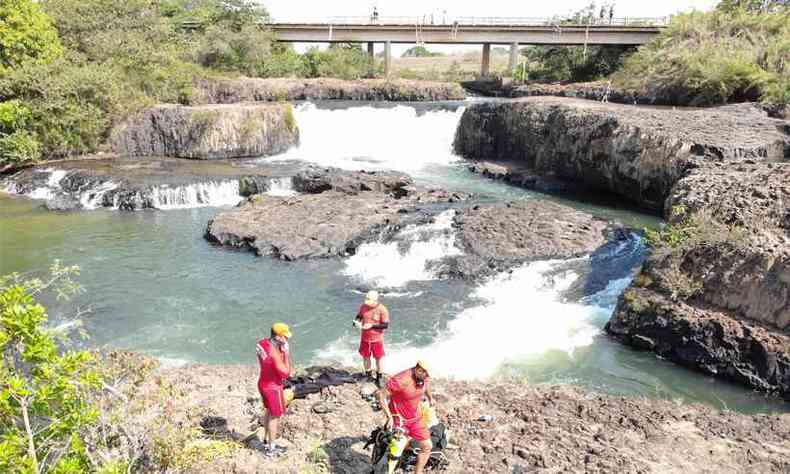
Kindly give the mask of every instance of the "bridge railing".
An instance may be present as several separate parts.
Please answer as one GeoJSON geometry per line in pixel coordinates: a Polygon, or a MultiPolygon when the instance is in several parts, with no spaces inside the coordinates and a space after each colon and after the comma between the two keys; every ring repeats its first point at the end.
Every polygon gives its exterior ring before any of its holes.
{"type": "Polygon", "coordinates": [[[434,26],[565,26],[665,26],[669,24],[670,17],[633,17],[603,18],[597,17],[585,18],[575,21],[560,16],[550,17],[448,17],[440,15],[421,15],[419,16],[340,16],[276,19],[272,20],[271,24],[372,25],[411,25],[434,26]]]}

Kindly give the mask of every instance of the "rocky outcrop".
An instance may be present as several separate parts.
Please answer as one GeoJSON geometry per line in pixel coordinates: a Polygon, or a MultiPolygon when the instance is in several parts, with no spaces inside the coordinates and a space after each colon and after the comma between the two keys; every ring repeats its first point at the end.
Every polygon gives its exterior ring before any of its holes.
{"type": "Polygon", "coordinates": [[[304,79],[281,79],[239,78],[235,79],[201,80],[196,85],[196,92],[191,100],[193,104],[228,104],[253,101],[336,100],[371,101],[420,101],[463,100],[466,95],[463,89],[456,83],[434,82],[397,79],[367,79],[351,81],[328,78],[304,79]]]}
{"type": "Polygon", "coordinates": [[[236,209],[221,213],[209,222],[205,236],[210,241],[228,247],[250,250],[261,256],[270,256],[286,260],[340,256],[354,254],[358,246],[367,241],[390,236],[409,223],[429,222],[442,207],[436,205],[464,201],[467,195],[439,190],[420,189],[405,185],[410,183],[410,178],[390,173],[356,172],[314,169],[293,179],[295,188],[314,193],[284,198],[269,196],[255,196],[236,209]]]}
{"type": "Polygon", "coordinates": [[[633,287],[624,293],[607,327],[608,332],[625,343],[654,351],[671,360],[763,390],[777,392],[790,400],[790,163],[764,164],[745,163],[709,166],[695,170],[675,186],[667,202],[671,227],[665,231],[654,252],[645,264],[633,287]]]}
{"type": "Polygon", "coordinates": [[[567,180],[592,189],[615,193],[643,207],[660,211],[674,184],[690,170],[708,163],[753,160],[778,160],[790,155],[790,138],[785,122],[770,118],[749,103],[703,110],[678,110],[645,108],[548,97],[521,100],[513,102],[477,103],[467,108],[462,117],[456,135],[454,146],[456,153],[470,159],[502,162],[504,167],[514,164],[531,169],[536,175],[567,180]]]}
{"type": "Polygon", "coordinates": [[[566,259],[592,253],[607,242],[610,226],[607,222],[580,211],[543,200],[530,200],[517,203],[477,205],[457,212],[454,218],[454,227],[457,231],[457,246],[463,250],[460,255],[451,257],[442,262],[439,268],[440,273],[458,278],[473,279],[484,277],[501,272],[530,261],[552,259],[566,259]]]}
{"type": "Polygon", "coordinates": [[[219,159],[271,155],[283,152],[298,143],[299,133],[290,104],[249,104],[209,105],[191,107],[176,105],[159,105],[142,111],[115,128],[111,135],[111,143],[114,150],[121,155],[140,156],[162,156],[197,159],[219,159]]]}
{"type": "MultiPolygon", "coordinates": [[[[718,411],[706,406],[640,397],[626,397],[587,392],[567,386],[525,385],[520,383],[455,381],[436,378],[431,382],[439,418],[450,431],[451,449],[447,449],[448,473],[520,473],[531,472],[652,473],[681,472],[786,473],[790,467],[787,454],[787,440],[790,436],[790,414],[747,415],[731,411],[718,411]]],[[[163,369],[147,377],[128,377],[124,398],[107,395],[110,407],[124,403],[147,410],[117,408],[128,416],[107,426],[109,436],[123,446],[141,440],[133,447],[142,459],[159,459],[153,454],[161,443],[158,433],[178,434],[190,432],[194,445],[223,441],[231,446],[211,456],[195,456],[197,463],[183,471],[198,473],[322,472],[345,473],[370,472],[370,450],[363,447],[371,431],[385,421],[381,411],[375,412],[362,395],[371,391],[369,385],[349,384],[336,387],[330,396],[315,394],[291,403],[279,426],[288,453],[279,459],[268,458],[261,449],[262,430],[249,436],[263,410],[255,384],[258,368],[250,365],[216,366],[199,365],[180,368],[163,369]]]]}
{"type": "Polygon", "coordinates": [[[363,171],[351,173],[335,168],[326,168],[312,167],[296,174],[293,179],[293,186],[296,191],[309,194],[318,194],[332,189],[347,194],[357,194],[361,192],[370,191],[389,194],[395,197],[403,197],[413,188],[409,188],[413,182],[412,178],[402,173],[383,171],[363,171]]]}

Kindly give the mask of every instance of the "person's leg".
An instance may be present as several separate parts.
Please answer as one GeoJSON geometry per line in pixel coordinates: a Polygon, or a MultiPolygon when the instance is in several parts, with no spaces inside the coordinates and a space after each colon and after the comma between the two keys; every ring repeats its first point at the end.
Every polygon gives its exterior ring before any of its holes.
{"type": "Polygon", "coordinates": [[[364,341],[360,341],[359,353],[363,359],[363,365],[365,373],[369,378],[371,375],[371,343],[364,341]]]}
{"type": "Polygon", "coordinates": [[[421,474],[424,472],[424,468],[430,456],[432,448],[432,444],[430,439],[418,441],[418,445],[421,450],[417,456],[414,474],[421,474]]]}
{"type": "Polygon", "coordinates": [[[278,435],[279,417],[269,417],[267,424],[267,430],[266,428],[268,439],[268,444],[273,447],[278,435]]]}
{"type": "Polygon", "coordinates": [[[271,439],[271,428],[270,430],[271,423],[271,419],[269,411],[267,410],[264,417],[264,424],[263,422],[265,432],[264,435],[264,443],[266,444],[270,443],[271,439]]]}
{"type": "Polygon", "coordinates": [[[376,360],[376,370],[377,368],[376,382],[380,387],[382,375],[384,372],[384,365],[383,361],[385,353],[384,354],[383,342],[378,342],[373,345],[372,351],[374,356],[376,360]]]}
{"type": "Polygon", "coordinates": [[[372,367],[371,358],[369,357],[363,357],[363,363],[364,369],[367,375],[371,375],[371,365],[372,367]]]}

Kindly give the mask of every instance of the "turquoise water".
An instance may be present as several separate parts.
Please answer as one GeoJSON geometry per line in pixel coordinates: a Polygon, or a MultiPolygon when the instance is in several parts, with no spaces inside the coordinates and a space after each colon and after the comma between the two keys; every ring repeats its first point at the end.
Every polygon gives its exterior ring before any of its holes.
{"type": "MultiPolygon", "coordinates": [[[[452,234],[442,221],[427,229],[407,229],[398,244],[370,243],[354,258],[289,263],[214,247],[202,237],[208,220],[223,209],[213,207],[163,211],[123,212],[104,210],[60,214],[43,211],[39,201],[0,195],[0,272],[35,272],[46,268],[53,259],[80,266],[85,294],[70,303],[49,302],[53,325],[69,321],[78,306],[92,309],[84,321],[91,347],[125,348],[145,352],[173,365],[194,362],[214,364],[255,362],[254,344],[276,320],[290,323],[294,334],[292,352],[298,364],[331,361],[356,364],[357,334],[350,324],[366,288],[379,287],[392,314],[392,329],[387,333],[390,371],[409,364],[417,356],[429,356],[444,376],[462,378],[517,377],[532,383],[570,383],[606,392],[693,401],[746,412],[787,411],[787,404],[682,368],[647,353],[633,351],[609,340],[601,330],[645,250],[637,235],[619,247],[603,249],[591,258],[562,262],[536,262],[482,284],[437,280],[423,263],[452,251],[452,234]]],[[[304,146],[282,158],[340,165],[347,159],[342,142],[324,146],[320,158],[312,148],[334,130],[327,120],[361,128],[366,121],[392,122],[411,134],[414,145],[399,145],[381,136],[372,138],[369,151],[357,143],[350,166],[367,163],[390,168],[402,153],[412,153],[406,165],[419,181],[480,193],[480,200],[556,199],[481,179],[468,172],[446,148],[421,143],[452,141],[452,119],[457,120],[458,110],[440,109],[417,114],[410,107],[335,109],[320,117],[310,107],[297,110],[304,146]],[[398,153],[375,156],[375,146],[402,147],[398,153]],[[423,159],[414,155],[420,148],[435,158],[423,159]]],[[[635,227],[657,224],[656,218],[620,207],[570,203],[635,227]]]]}

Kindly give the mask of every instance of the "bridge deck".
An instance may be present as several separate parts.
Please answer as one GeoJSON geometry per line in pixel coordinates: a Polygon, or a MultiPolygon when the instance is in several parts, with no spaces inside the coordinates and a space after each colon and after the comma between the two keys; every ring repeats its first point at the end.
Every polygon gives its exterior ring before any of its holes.
{"type": "Polygon", "coordinates": [[[662,30],[662,26],[626,26],[602,24],[594,25],[491,25],[485,24],[477,25],[469,24],[459,25],[391,24],[278,23],[270,25],[279,41],[290,42],[381,42],[404,43],[469,44],[541,44],[574,45],[588,44],[637,45],[645,44],[662,30]]]}

